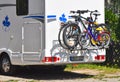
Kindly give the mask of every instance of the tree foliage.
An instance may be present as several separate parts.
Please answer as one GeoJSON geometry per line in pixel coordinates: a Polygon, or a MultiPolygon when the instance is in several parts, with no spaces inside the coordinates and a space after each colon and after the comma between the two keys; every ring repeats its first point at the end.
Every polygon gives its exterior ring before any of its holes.
{"type": "Polygon", "coordinates": [[[105,21],[107,25],[109,25],[111,32],[110,30],[111,34],[110,32],[111,36],[111,43],[109,49],[107,49],[106,60],[106,62],[104,64],[108,66],[115,66],[120,67],[120,18],[119,13],[114,12],[114,9],[113,11],[114,8],[106,8],[105,11],[105,21]]]}
{"type": "Polygon", "coordinates": [[[105,20],[106,24],[111,28],[109,29],[111,33],[111,37],[113,41],[118,41],[117,35],[116,31],[118,30],[116,30],[118,26],[118,21],[119,17],[115,14],[113,12],[111,9],[105,9],[105,20]]]}

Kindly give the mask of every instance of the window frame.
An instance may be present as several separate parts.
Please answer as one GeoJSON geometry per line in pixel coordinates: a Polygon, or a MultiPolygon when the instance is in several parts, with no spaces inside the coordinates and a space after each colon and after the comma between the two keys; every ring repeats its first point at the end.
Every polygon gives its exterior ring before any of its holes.
{"type": "Polygon", "coordinates": [[[29,0],[16,0],[16,14],[17,16],[28,15],[29,11],[29,0]]]}

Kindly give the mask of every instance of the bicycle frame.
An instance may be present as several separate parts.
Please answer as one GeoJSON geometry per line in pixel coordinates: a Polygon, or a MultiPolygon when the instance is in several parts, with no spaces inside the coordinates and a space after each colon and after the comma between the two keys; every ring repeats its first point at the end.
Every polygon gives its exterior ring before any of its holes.
{"type": "Polygon", "coordinates": [[[97,37],[98,35],[93,34],[92,29],[92,27],[90,23],[94,23],[95,22],[91,20],[87,20],[87,18],[81,16],[77,19],[74,20],[77,22],[81,22],[81,23],[86,30],[86,32],[90,35],[91,39],[92,37],[95,42],[97,39],[97,37]],[[84,19],[88,21],[89,22],[90,22],[88,25],[88,27],[84,26],[86,25],[84,24],[82,19],[84,19]]]}
{"type": "Polygon", "coordinates": [[[94,41],[98,40],[97,39],[98,34],[97,36],[96,34],[92,32],[92,28],[89,24],[88,26],[87,33],[89,34],[91,38],[93,38],[94,41]]]}

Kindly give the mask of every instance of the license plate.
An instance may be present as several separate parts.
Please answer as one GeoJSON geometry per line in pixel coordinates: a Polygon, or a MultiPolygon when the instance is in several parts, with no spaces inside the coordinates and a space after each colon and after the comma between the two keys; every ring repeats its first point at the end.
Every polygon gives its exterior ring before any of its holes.
{"type": "Polygon", "coordinates": [[[84,56],[71,56],[70,59],[70,61],[83,61],[84,60],[84,56]]]}

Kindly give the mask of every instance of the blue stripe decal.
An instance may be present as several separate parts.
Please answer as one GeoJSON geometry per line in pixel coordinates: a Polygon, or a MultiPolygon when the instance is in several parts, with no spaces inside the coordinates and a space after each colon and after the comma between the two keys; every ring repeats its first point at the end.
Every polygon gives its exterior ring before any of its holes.
{"type": "Polygon", "coordinates": [[[30,18],[41,19],[46,18],[43,16],[28,16],[23,18],[30,18]]]}
{"type": "MultiPolygon", "coordinates": [[[[23,18],[31,18],[40,19],[44,19],[45,17],[46,16],[27,16],[23,18]]],[[[47,18],[50,18],[48,19],[52,18],[52,19],[57,17],[55,16],[57,15],[48,15],[47,18]]]]}
{"type": "Polygon", "coordinates": [[[56,18],[56,15],[48,15],[47,18],[56,18]]]}

